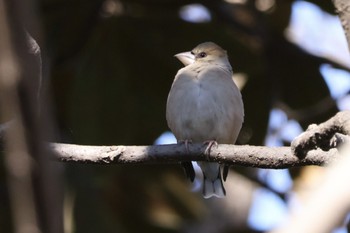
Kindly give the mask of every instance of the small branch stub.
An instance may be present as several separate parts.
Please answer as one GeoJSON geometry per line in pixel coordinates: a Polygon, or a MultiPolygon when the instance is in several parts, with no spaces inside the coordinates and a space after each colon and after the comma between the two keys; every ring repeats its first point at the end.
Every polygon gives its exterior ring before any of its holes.
{"type": "Polygon", "coordinates": [[[294,139],[291,145],[292,150],[294,154],[301,158],[305,157],[310,151],[315,150],[319,148],[325,151],[338,147],[342,142],[347,141],[350,134],[350,111],[344,111],[336,114],[336,115],[325,122],[318,125],[314,124],[309,126],[307,130],[303,133],[294,139]]]}

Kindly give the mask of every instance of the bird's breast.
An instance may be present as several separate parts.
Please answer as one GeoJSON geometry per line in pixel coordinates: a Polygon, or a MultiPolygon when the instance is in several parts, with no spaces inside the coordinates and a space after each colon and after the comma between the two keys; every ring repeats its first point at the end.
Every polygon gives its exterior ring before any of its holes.
{"type": "Polygon", "coordinates": [[[221,72],[221,70],[214,70],[192,69],[191,71],[178,74],[173,84],[168,97],[167,108],[167,120],[170,128],[178,140],[191,140],[194,142],[201,142],[209,140],[216,140],[220,143],[233,143],[236,139],[243,120],[243,107],[241,97],[239,91],[233,82],[229,73],[221,72]]]}

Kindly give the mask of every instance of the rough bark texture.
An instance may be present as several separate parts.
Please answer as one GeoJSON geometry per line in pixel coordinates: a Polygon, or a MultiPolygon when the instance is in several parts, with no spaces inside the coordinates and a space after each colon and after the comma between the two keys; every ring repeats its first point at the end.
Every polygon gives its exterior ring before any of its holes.
{"type": "Polygon", "coordinates": [[[273,148],[257,146],[220,145],[216,148],[212,148],[210,155],[204,155],[205,146],[198,144],[189,145],[188,153],[184,145],[177,145],[139,146],[87,146],[67,144],[60,144],[54,143],[49,145],[54,152],[57,160],[65,162],[87,163],[100,164],[134,164],[141,163],[145,164],[168,163],[177,163],[183,161],[202,161],[206,160],[233,165],[237,165],[254,167],[280,169],[290,167],[310,165],[322,165],[327,164],[337,158],[337,149],[333,149],[327,152],[325,152],[319,149],[309,152],[306,157],[300,159],[293,154],[290,147],[277,147],[273,148]]]}
{"type": "Polygon", "coordinates": [[[237,165],[254,167],[280,169],[298,166],[313,165],[324,165],[329,163],[337,158],[339,145],[348,140],[350,133],[350,111],[344,111],[339,113],[324,123],[317,125],[311,125],[308,130],[296,138],[292,143],[292,147],[274,147],[226,145],[220,145],[211,149],[210,155],[205,155],[205,146],[201,144],[190,144],[188,152],[184,145],[179,144],[154,146],[89,146],[54,143],[48,145],[54,151],[57,160],[65,162],[90,163],[101,164],[125,164],[148,163],[176,163],[184,161],[202,161],[206,160],[233,165],[237,165]]]}
{"type": "Polygon", "coordinates": [[[306,131],[294,139],[291,145],[293,153],[301,158],[306,156],[308,152],[319,148],[323,150],[327,151],[332,148],[336,147],[348,138],[350,134],[350,111],[344,111],[340,112],[333,117],[327,121],[321,124],[317,125],[310,125],[306,131]]]}

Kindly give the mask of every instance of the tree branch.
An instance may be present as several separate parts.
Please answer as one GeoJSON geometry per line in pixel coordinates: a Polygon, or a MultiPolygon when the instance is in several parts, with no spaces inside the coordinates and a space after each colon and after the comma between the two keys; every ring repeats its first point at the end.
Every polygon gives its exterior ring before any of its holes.
{"type": "Polygon", "coordinates": [[[343,111],[336,114],[336,115],[325,122],[318,125],[314,124],[310,125],[306,131],[294,139],[291,144],[293,153],[300,157],[304,156],[311,150],[319,148],[326,151],[332,148],[337,147],[344,141],[349,140],[350,130],[350,111],[343,111]]]}
{"type": "MultiPolygon", "coordinates": [[[[195,144],[189,145],[189,150],[187,151],[184,145],[179,144],[151,146],[86,146],[80,145],[51,143],[49,146],[53,151],[58,161],[67,162],[101,164],[151,164],[174,163],[185,161],[206,161],[207,157],[204,153],[206,147],[201,144],[195,144]]],[[[212,148],[210,155],[208,157],[209,161],[235,165],[264,168],[280,169],[298,166],[313,165],[322,165],[327,164],[336,159],[338,154],[337,149],[332,149],[326,152],[319,149],[311,151],[304,158],[300,159],[293,154],[290,147],[277,147],[273,148],[258,146],[251,146],[227,145],[221,144],[216,148],[212,148]]]]}

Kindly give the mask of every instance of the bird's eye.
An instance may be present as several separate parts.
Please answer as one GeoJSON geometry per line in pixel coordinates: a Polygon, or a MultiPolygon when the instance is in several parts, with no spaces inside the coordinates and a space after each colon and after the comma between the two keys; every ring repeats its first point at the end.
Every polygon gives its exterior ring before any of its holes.
{"type": "Polygon", "coordinates": [[[198,57],[203,58],[207,56],[208,55],[204,52],[202,52],[198,54],[198,57]]]}
{"type": "Polygon", "coordinates": [[[191,54],[194,55],[194,53],[195,52],[191,51],[191,54]]]}

